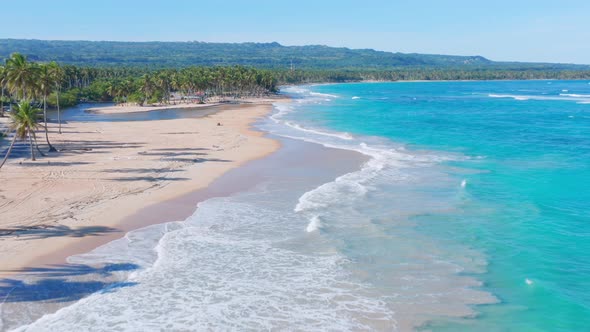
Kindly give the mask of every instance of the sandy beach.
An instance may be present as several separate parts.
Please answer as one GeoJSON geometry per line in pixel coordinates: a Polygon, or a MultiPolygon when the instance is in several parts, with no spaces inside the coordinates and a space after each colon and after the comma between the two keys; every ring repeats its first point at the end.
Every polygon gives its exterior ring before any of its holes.
{"type": "Polygon", "coordinates": [[[101,114],[116,114],[127,113],[144,112],[173,109],[190,109],[209,108],[222,105],[248,105],[255,105],[272,103],[277,101],[277,97],[244,98],[238,100],[219,97],[209,97],[206,103],[196,103],[192,102],[188,103],[184,103],[179,101],[174,101],[171,103],[159,105],[150,105],[142,106],[135,104],[124,104],[108,106],[87,108],[89,112],[101,114]]]}
{"type": "MultiPolygon", "coordinates": [[[[63,125],[63,135],[56,134],[55,125],[51,126],[50,140],[60,151],[32,162],[24,157],[12,158],[0,171],[0,272],[4,277],[26,267],[62,263],[70,255],[91,250],[97,246],[122,236],[131,229],[146,226],[140,223],[126,224],[122,222],[143,208],[172,199],[205,187],[222,174],[248,161],[262,157],[276,150],[280,144],[251,129],[251,124],[271,111],[273,99],[247,100],[247,104],[214,106],[208,105],[198,107],[217,107],[220,111],[205,117],[150,121],[116,122],[70,122],[63,125]]],[[[195,106],[187,104],[156,107],[128,107],[116,106],[94,109],[93,112],[132,112],[195,106]]]]}

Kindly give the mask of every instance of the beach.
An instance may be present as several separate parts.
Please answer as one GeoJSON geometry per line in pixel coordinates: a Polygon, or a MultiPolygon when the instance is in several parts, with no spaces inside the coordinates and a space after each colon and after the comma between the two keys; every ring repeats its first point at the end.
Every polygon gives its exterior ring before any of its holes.
{"type": "MultiPolygon", "coordinates": [[[[200,106],[195,112],[217,107],[216,112],[205,117],[165,120],[122,122],[70,122],[63,125],[63,134],[57,134],[56,125],[50,124],[50,141],[60,151],[32,162],[25,155],[10,159],[0,172],[0,236],[1,274],[5,277],[26,268],[65,263],[67,256],[88,251],[100,245],[120,237],[132,229],[147,226],[144,222],[122,223],[139,210],[205,187],[220,175],[249,161],[270,154],[280,146],[277,142],[264,137],[262,133],[251,129],[251,124],[272,110],[271,99],[249,100],[247,105],[200,106]]],[[[107,107],[93,112],[133,112],[154,110],[149,107],[107,107]]],[[[176,214],[172,211],[160,220],[154,217],[152,222],[164,222],[166,217],[181,217],[182,213],[176,214]]],[[[173,108],[195,106],[183,104],[173,108]]],[[[187,213],[193,213],[194,205],[187,213]]]]}

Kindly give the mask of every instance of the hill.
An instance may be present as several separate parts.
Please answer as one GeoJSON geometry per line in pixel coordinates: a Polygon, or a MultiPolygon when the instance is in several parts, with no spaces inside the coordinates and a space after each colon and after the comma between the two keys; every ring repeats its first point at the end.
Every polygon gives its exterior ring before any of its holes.
{"type": "Polygon", "coordinates": [[[27,55],[31,61],[56,61],[60,63],[82,66],[104,67],[115,66],[170,68],[176,68],[194,65],[199,66],[217,66],[240,65],[272,69],[288,69],[292,64],[296,69],[333,70],[351,69],[374,70],[386,70],[406,68],[477,69],[528,69],[551,70],[588,70],[590,66],[563,64],[494,62],[481,56],[462,56],[395,53],[365,49],[338,48],[320,45],[300,46],[284,46],[278,43],[217,43],[195,42],[124,42],[102,41],[56,41],[13,39],[0,39],[0,57],[5,58],[15,51],[27,55]]]}

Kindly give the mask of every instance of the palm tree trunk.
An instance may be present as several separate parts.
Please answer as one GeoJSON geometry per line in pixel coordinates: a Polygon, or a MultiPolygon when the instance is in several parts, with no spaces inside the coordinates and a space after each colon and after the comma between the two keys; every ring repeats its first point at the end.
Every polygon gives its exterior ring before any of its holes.
{"type": "Polygon", "coordinates": [[[46,155],[40,150],[39,146],[36,136],[35,132],[34,131],[32,132],[35,145],[36,148],[39,154],[44,157],[46,155]]]}
{"type": "Polygon", "coordinates": [[[29,128],[28,135],[30,146],[31,160],[34,161],[36,160],[35,157],[33,146],[33,144],[31,131],[29,128]]]}
{"type": "Polygon", "coordinates": [[[0,110],[0,117],[4,117],[4,86],[2,86],[1,89],[0,110]]]}
{"type": "Polygon", "coordinates": [[[17,136],[15,134],[10,145],[6,154],[4,158],[0,164],[0,169],[1,169],[9,157],[16,141],[17,136]]]}
{"type": "Polygon", "coordinates": [[[44,95],[43,100],[43,105],[44,125],[46,140],[49,147],[49,152],[55,152],[56,150],[51,144],[49,140],[48,134],[47,117],[47,97],[48,96],[44,95]]]}
{"type": "Polygon", "coordinates": [[[59,86],[56,93],[57,99],[57,117],[58,115],[59,134],[62,134],[61,125],[60,109],[59,96],[60,89],[59,86]]]}

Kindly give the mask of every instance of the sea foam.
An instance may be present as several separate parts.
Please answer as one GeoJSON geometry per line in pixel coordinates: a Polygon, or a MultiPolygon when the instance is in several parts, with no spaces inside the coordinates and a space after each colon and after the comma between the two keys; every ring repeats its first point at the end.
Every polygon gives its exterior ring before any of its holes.
{"type": "MultiPolygon", "coordinates": [[[[287,236],[294,235],[299,219],[284,209],[284,199],[275,191],[263,191],[226,198],[211,199],[200,204],[195,214],[183,223],[177,223],[156,242],[149,241],[141,246],[151,246],[158,259],[128,278],[135,286],[93,294],[53,314],[46,315],[34,323],[17,331],[91,330],[96,331],[129,330],[149,330],[159,327],[169,330],[191,330],[202,327],[218,330],[231,330],[237,326],[247,330],[299,329],[340,330],[344,331],[374,329],[381,327],[396,331],[396,317],[380,298],[368,296],[369,286],[353,280],[344,268],[348,263],[345,257],[335,252],[320,255],[311,250],[302,250],[307,244],[288,245],[280,242],[287,236]]],[[[119,248],[111,248],[110,259],[126,253],[119,248]]],[[[315,231],[321,227],[318,221],[315,226],[315,231]]]]}
{"type": "Polygon", "coordinates": [[[321,221],[319,216],[314,216],[309,223],[306,228],[306,231],[309,233],[314,232],[318,230],[322,227],[321,221]]]}
{"type": "Polygon", "coordinates": [[[521,95],[499,94],[488,94],[489,97],[494,98],[510,98],[515,100],[524,101],[530,100],[551,101],[573,101],[578,102],[580,101],[585,102],[590,101],[590,95],[582,94],[570,94],[562,93],[556,96],[544,95],[521,95]]]}

